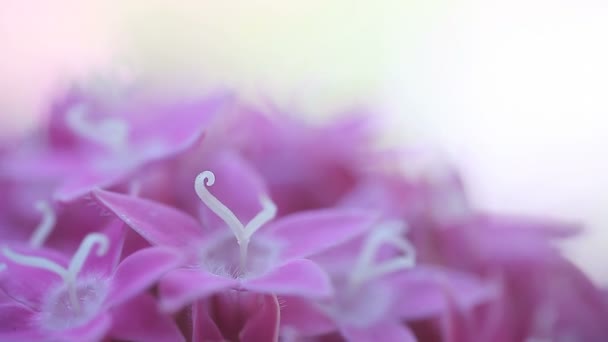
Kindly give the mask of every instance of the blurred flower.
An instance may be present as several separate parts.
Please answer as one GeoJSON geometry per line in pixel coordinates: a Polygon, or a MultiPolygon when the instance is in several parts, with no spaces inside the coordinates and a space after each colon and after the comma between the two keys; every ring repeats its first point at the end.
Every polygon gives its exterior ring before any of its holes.
{"type": "Polygon", "coordinates": [[[5,268],[0,277],[2,292],[0,315],[3,319],[0,336],[4,340],[31,340],[93,341],[100,340],[108,334],[119,339],[125,334],[130,337],[158,334],[178,340],[180,336],[176,326],[168,317],[148,315],[160,324],[148,327],[132,324],[126,333],[121,332],[124,321],[113,332],[113,319],[137,321],[137,317],[153,303],[153,298],[143,292],[153,285],[164,272],[177,266],[181,261],[177,255],[166,250],[158,248],[143,249],[120,261],[124,234],[121,225],[113,224],[102,233],[91,233],[86,236],[70,260],[63,254],[52,250],[40,249],[3,247],[1,260],[5,268]]]}
{"type": "Polygon", "coordinates": [[[53,109],[44,135],[8,143],[0,149],[0,182],[7,191],[0,203],[0,339],[71,340],[203,341],[228,340],[255,341],[343,340],[364,341],[523,341],[535,339],[600,341],[607,337],[608,304],[605,295],[559,252],[553,242],[579,233],[577,227],[547,220],[479,212],[468,203],[462,180],[452,166],[442,158],[423,149],[380,151],[373,148],[374,122],[363,111],[322,126],[303,123],[283,112],[259,112],[223,94],[191,102],[136,100],[110,105],[88,93],[72,93],[53,109]]]}

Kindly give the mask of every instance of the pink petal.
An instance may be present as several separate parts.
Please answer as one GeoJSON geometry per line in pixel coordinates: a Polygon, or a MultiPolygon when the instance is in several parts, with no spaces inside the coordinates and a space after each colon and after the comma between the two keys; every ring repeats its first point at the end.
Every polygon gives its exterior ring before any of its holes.
{"type": "Polygon", "coordinates": [[[36,312],[18,303],[5,302],[5,300],[12,300],[9,298],[6,299],[2,298],[2,303],[0,303],[0,340],[10,340],[8,339],[2,339],[3,334],[11,334],[19,331],[25,333],[32,329],[30,326],[36,312]]]}
{"type": "Polygon", "coordinates": [[[188,216],[173,208],[148,200],[101,190],[97,190],[93,193],[101,203],[116,215],[130,227],[153,245],[163,245],[181,248],[191,245],[195,242],[203,239],[203,232],[200,226],[192,217],[188,216]]]}
{"type": "Polygon", "coordinates": [[[257,278],[245,279],[242,282],[242,287],[254,292],[265,293],[280,295],[291,295],[307,297],[326,297],[331,295],[333,290],[330,279],[324,270],[319,267],[316,263],[306,259],[294,260],[276,268],[257,278]]]}
{"type": "Polygon", "coordinates": [[[289,297],[281,297],[282,306],[281,311],[281,322],[282,326],[292,328],[299,333],[305,336],[314,336],[327,334],[337,330],[336,325],[333,320],[316,307],[315,302],[299,297],[291,296],[289,297]]]}
{"type": "Polygon", "coordinates": [[[154,298],[148,294],[143,294],[133,298],[112,310],[113,319],[113,323],[110,334],[113,338],[127,341],[166,342],[176,342],[185,341],[184,337],[175,323],[172,317],[159,312],[157,304],[154,298]]]}
{"type": "Polygon", "coordinates": [[[268,295],[259,295],[257,297],[261,302],[253,316],[248,319],[239,335],[241,341],[245,342],[270,341],[278,341],[279,326],[280,320],[280,307],[276,296],[268,295]]]}
{"type": "Polygon", "coordinates": [[[476,306],[494,299],[497,294],[496,288],[489,283],[483,282],[477,277],[464,273],[437,267],[420,266],[391,278],[391,283],[397,295],[394,302],[393,314],[407,320],[414,320],[438,317],[448,309],[448,303],[445,290],[449,290],[452,294],[454,300],[465,308],[471,310],[476,306]]]}
{"type": "Polygon", "coordinates": [[[345,242],[358,236],[372,228],[378,216],[367,211],[351,210],[318,210],[290,215],[278,220],[262,230],[266,234],[271,235],[286,244],[283,255],[284,259],[294,259],[308,256],[345,242]]]}
{"type": "Polygon", "coordinates": [[[60,202],[71,202],[83,196],[88,193],[93,189],[98,188],[108,188],[125,180],[128,174],[128,170],[99,173],[99,171],[92,167],[79,165],[74,169],[67,171],[71,173],[69,179],[58,187],[53,194],[53,197],[60,202]]]}
{"type": "Polygon", "coordinates": [[[417,340],[412,331],[403,324],[396,321],[386,321],[384,322],[380,322],[369,327],[343,327],[341,330],[342,334],[348,341],[367,342],[416,342],[417,340]]]}
{"type": "Polygon", "coordinates": [[[165,273],[178,267],[182,262],[183,258],[174,251],[165,248],[153,247],[141,250],[130,255],[121,262],[111,280],[111,285],[106,305],[116,305],[144,291],[154,285],[165,273]]]}
{"type": "Polygon", "coordinates": [[[209,308],[206,300],[199,300],[192,306],[192,342],[222,341],[225,340],[217,325],[209,314],[209,308]]]}
{"type": "Polygon", "coordinates": [[[234,279],[222,277],[209,273],[201,269],[190,269],[183,268],[171,271],[162,278],[159,286],[160,306],[163,311],[168,312],[175,312],[201,298],[203,298],[222,290],[238,286],[238,281],[234,279]]]}

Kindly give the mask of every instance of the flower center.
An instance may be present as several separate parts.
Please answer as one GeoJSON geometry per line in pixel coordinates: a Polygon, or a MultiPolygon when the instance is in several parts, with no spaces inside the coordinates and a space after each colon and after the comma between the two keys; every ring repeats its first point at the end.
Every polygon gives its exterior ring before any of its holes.
{"type": "Polygon", "coordinates": [[[127,144],[129,131],[129,127],[126,121],[116,118],[105,118],[102,120],[92,121],[87,116],[87,107],[83,104],[78,104],[70,109],[66,117],[67,124],[75,133],[88,140],[103,146],[115,152],[122,151],[127,144]]]}
{"type": "Polygon", "coordinates": [[[341,321],[359,326],[363,326],[381,319],[392,302],[392,294],[383,282],[375,281],[384,276],[413,267],[415,263],[415,250],[409,241],[404,237],[405,227],[403,223],[396,221],[384,223],[372,231],[367,237],[350,273],[339,270],[332,277],[335,288],[340,289],[330,303],[323,306],[328,313],[341,321]],[[380,256],[381,252],[391,253],[380,261],[376,261],[380,256]],[[392,249],[382,250],[382,247],[392,247],[392,249]]]}
{"type": "Polygon", "coordinates": [[[64,317],[69,314],[83,319],[90,318],[90,311],[97,307],[103,297],[99,290],[102,283],[88,281],[84,282],[77,277],[93,248],[96,247],[96,256],[102,256],[107,253],[109,246],[109,241],[108,237],[100,233],[90,233],[84,238],[75,254],[73,256],[67,268],[43,257],[28,256],[16,252],[7,247],[2,248],[2,252],[7,259],[15,263],[20,265],[43,269],[59,275],[62,279],[62,284],[50,293],[45,300],[45,313],[50,316],[45,320],[52,326],[57,326],[53,323],[56,318],[55,314],[64,317]]]}
{"type": "Polygon", "coordinates": [[[80,279],[71,286],[66,283],[62,283],[61,286],[55,288],[48,294],[40,313],[40,321],[48,330],[61,330],[82,325],[90,320],[99,312],[106,294],[107,286],[104,281],[94,278],[80,279]],[[75,293],[75,297],[77,301],[76,307],[73,302],[72,293],[75,293]]]}
{"type": "Polygon", "coordinates": [[[229,232],[220,232],[201,252],[199,260],[202,260],[202,264],[208,271],[217,275],[238,279],[261,274],[268,270],[271,266],[275,264],[279,255],[279,250],[275,241],[261,237],[250,241],[248,248],[246,262],[244,269],[241,264],[240,257],[240,250],[234,247],[234,236],[229,232]]]}
{"type": "Polygon", "coordinates": [[[247,272],[249,247],[253,234],[261,228],[265,224],[270,221],[275,217],[277,209],[275,204],[268,198],[264,196],[260,199],[263,209],[244,226],[233,212],[210,193],[207,187],[212,186],[215,182],[215,175],[210,171],[204,171],[197,176],[195,180],[195,190],[198,196],[208,208],[224,221],[236,239],[239,249],[239,270],[238,274],[244,274],[247,272]]]}
{"type": "Polygon", "coordinates": [[[381,277],[388,274],[413,267],[415,263],[415,249],[407,239],[403,236],[406,230],[404,223],[397,221],[390,221],[384,223],[372,231],[367,237],[365,241],[361,252],[356,260],[354,268],[349,278],[349,287],[356,288],[360,286],[364,283],[381,277]],[[386,245],[396,248],[399,254],[381,262],[374,262],[381,248],[386,245]]]}

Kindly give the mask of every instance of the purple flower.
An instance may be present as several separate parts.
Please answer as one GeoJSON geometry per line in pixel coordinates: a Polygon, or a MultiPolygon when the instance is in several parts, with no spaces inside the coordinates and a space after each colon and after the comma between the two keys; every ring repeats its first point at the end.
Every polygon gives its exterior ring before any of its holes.
{"type": "Polygon", "coordinates": [[[276,341],[279,334],[279,326],[281,318],[281,309],[276,296],[272,295],[266,295],[243,291],[233,290],[228,290],[203,300],[196,301],[192,307],[192,341],[224,341],[224,340],[249,342],[262,341],[276,341]]]}
{"type": "MultiPolygon", "coordinates": [[[[194,146],[201,140],[205,129],[228,101],[230,96],[219,95],[194,103],[175,104],[171,105],[127,104],[111,112],[99,110],[94,100],[81,96],[73,96],[52,114],[46,141],[33,137],[28,139],[11,153],[4,155],[0,175],[9,185],[16,185],[14,197],[19,198],[25,189],[30,188],[36,192],[36,200],[48,200],[52,197],[64,201],[71,201],[85,194],[96,187],[110,187],[122,184],[137,192],[139,184],[129,178],[137,171],[150,168],[167,161],[194,146]]],[[[7,201],[6,206],[15,205],[7,201]]]]}
{"type": "Polygon", "coordinates": [[[3,270],[0,274],[0,317],[9,318],[0,320],[0,340],[98,341],[108,334],[116,338],[149,336],[152,332],[169,340],[181,340],[180,334],[172,320],[156,311],[153,298],[144,291],[154,284],[158,278],[181,263],[181,257],[166,249],[158,248],[143,249],[120,261],[124,232],[121,225],[114,223],[102,233],[89,233],[71,258],[55,251],[42,248],[38,249],[3,247],[0,260],[3,270]],[[145,315],[159,324],[152,326],[141,326],[139,315],[145,315]]]}
{"type": "Polygon", "coordinates": [[[383,223],[370,232],[362,241],[355,241],[317,256],[313,258],[328,270],[335,288],[335,295],[329,299],[313,301],[293,297],[285,299],[285,305],[282,314],[282,328],[285,333],[294,336],[317,336],[330,334],[337,331],[348,340],[364,340],[379,339],[385,341],[416,341],[414,335],[405,322],[426,319],[438,318],[446,312],[448,305],[444,295],[445,288],[449,288],[457,292],[456,299],[462,305],[471,309],[493,298],[494,294],[491,288],[473,277],[455,272],[427,266],[415,266],[415,249],[403,236],[404,227],[402,223],[393,221],[383,223]]]}
{"type": "Polygon", "coordinates": [[[478,212],[468,201],[461,177],[444,159],[423,149],[374,152],[370,116],[349,117],[328,125],[309,125],[281,113],[261,113],[222,94],[191,102],[171,102],[131,98],[111,103],[83,92],[73,92],[54,108],[44,132],[0,147],[0,184],[5,192],[0,202],[0,340],[23,341],[279,341],[527,341],[532,339],[602,341],[607,337],[608,303],[603,292],[559,252],[553,242],[577,233],[579,229],[556,222],[478,212]]]}
{"type": "Polygon", "coordinates": [[[216,198],[206,187],[215,185],[215,174],[210,171],[202,172],[195,180],[195,192],[215,217],[205,216],[207,224],[203,225],[177,210],[151,201],[103,191],[96,191],[95,195],[102,203],[151,244],[170,247],[178,250],[190,259],[188,266],[168,273],[161,281],[159,289],[161,307],[167,311],[176,311],[200,298],[231,288],[278,295],[295,295],[309,298],[330,296],[333,292],[326,272],[305,257],[341,243],[361,234],[370,228],[376,217],[368,212],[359,210],[329,210],[305,212],[286,216],[271,223],[276,211],[275,205],[260,188],[260,183],[255,174],[228,158],[223,165],[218,165],[217,173],[232,176],[218,185],[216,198]],[[238,215],[242,217],[247,213],[252,214],[255,210],[259,212],[250,216],[247,224],[243,224],[238,215]],[[233,203],[236,213],[227,207],[218,197],[233,203]]]}

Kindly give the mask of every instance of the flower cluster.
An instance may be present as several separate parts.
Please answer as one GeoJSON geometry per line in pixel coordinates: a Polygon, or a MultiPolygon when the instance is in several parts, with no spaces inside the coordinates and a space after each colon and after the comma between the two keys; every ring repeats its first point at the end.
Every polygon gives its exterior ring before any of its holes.
{"type": "Polygon", "coordinates": [[[75,90],[53,106],[43,127],[33,135],[3,144],[0,150],[0,182],[4,191],[0,201],[0,341],[507,341],[604,341],[608,336],[608,305],[605,294],[559,253],[553,241],[576,234],[578,227],[548,220],[482,213],[469,205],[457,173],[447,164],[423,150],[380,151],[375,148],[371,117],[355,112],[327,125],[313,125],[274,111],[259,111],[227,94],[217,94],[195,101],[132,101],[106,107],[103,100],[75,90]]]}

